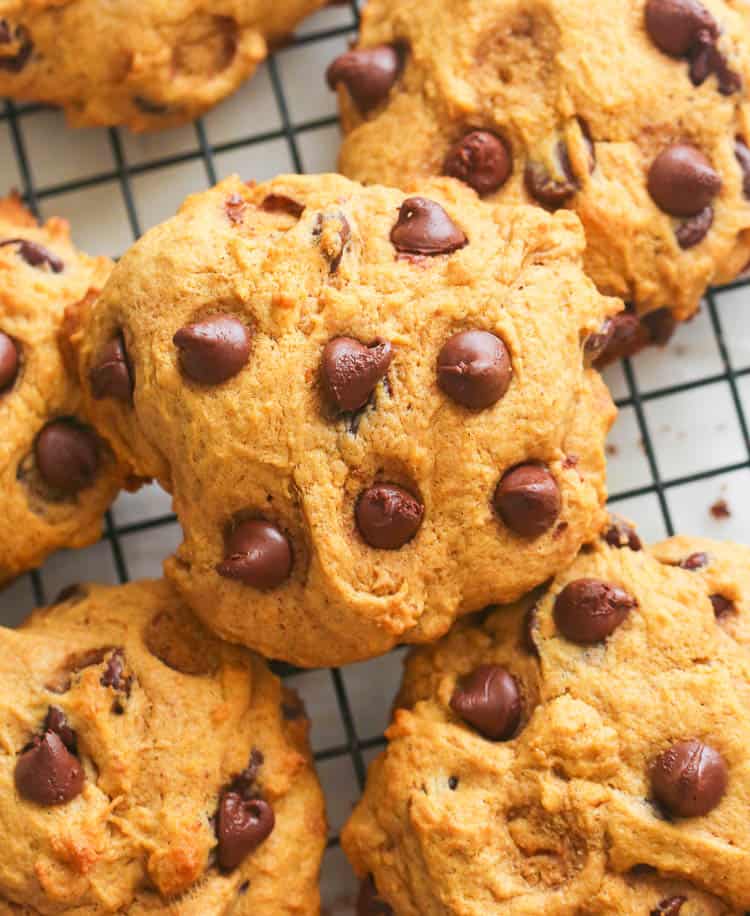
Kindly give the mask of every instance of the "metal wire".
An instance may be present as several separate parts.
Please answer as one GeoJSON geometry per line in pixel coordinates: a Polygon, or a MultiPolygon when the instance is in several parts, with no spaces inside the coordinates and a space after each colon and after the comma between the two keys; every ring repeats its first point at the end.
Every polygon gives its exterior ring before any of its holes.
{"type": "MultiPolygon", "coordinates": [[[[646,391],[640,391],[636,374],[630,361],[623,363],[628,395],[618,400],[618,407],[634,409],[651,477],[649,484],[611,494],[610,502],[614,504],[637,497],[651,495],[656,497],[667,533],[673,534],[675,530],[668,500],[669,491],[677,487],[750,467],[750,425],[744,412],[739,391],[739,380],[750,375],[750,368],[734,368],[726,342],[715,294],[712,290],[706,297],[706,305],[722,362],[722,371],[702,378],[646,391]],[[658,454],[644,405],[663,398],[705,387],[716,382],[729,385],[746,455],[742,461],[673,478],[665,477],[661,472],[658,454]]],[[[195,123],[197,149],[131,165],[127,161],[118,129],[110,129],[109,136],[115,168],[72,181],[40,188],[35,185],[29,156],[20,126],[23,116],[43,110],[41,105],[18,106],[8,101],[0,114],[0,123],[8,126],[20,177],[22,195],[32,211],[39,217],[39,203],[46,198],[114,181],[118,184],[134,240],[141,234],[141,223],[132,187],[132,178],[144,173],[197,160],[202,162],[210,185],[217,181],[216,155],[276,140],[285,141],[294,169],[304,171],[298,141],[303,134],[337,124],[335,116],[295,122],[291,116],[281,72],[275,56],[270,56],[268,63],[271,86],[281,122],[279,129],[251,134],[228,142],[211,144],[201,119],[195,123]]],[[[330,675],[345,738],[344,743],[323,747],[314,756],[320,762],[349,757],[360,789],[365,785],[365,754],[385,744],[382,736],[360,736],[342,672],[331,668],[330,675]]],[[[173,524],[176,516],[169,514],[117,526],[112,514],[107,513],[103,538],[109,544],[118,578],[123,583],[130,578],[121,538],[137,533],[173,524]]],[[[354,37],[359,18],[356,0],[351,0],[352,26],[317,31],[294,38],[288,47],[309,45],[344,36],[354,37]]],[[[28,575],[35,601],[42,605],[50,596],[46,595],[41,575],[36,570],[28,575]]],[[[284,678],[297,672],[291,666],[274,663],[273,668],[284,678]]],[[[725,289],[750,288],[750,280],[737,280],[725,289]]],[[[338,845],[338,836],[329,839],[329,846],[338,845]]]]}

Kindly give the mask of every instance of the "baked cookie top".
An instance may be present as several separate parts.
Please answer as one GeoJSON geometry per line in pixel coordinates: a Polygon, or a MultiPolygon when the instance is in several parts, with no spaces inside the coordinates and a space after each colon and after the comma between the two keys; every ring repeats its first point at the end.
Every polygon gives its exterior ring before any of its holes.
{"type": "Polygon", "coordinates": [[[0,425],[4,431],[0,445],[0,583],[40,563],[53,550],[63,547],[82,547],[100,536],[103,515],[125,478],[106,445],[86,423],[75,367],[67,362],[60,338],[66,307],[83,298],[97,295],[113,266],[106,258],[92,258],[74,249],[66,221],[53,218],[40,227],[17,197],[0,199],[0,425]]]}
{"type": "Polygon", "coordinates": [[[530,208],[505,209],[480,202],[472,191],[451,180],[425,184],[413,198],[383,187],[366,189],[339,176],[286,176],[252,188],[233,178],[188,199],[176,217],[151,231],[125,255],[79,333],[81,375],[98,428],[136,475],[157,478],[172,492],[185,539],[166,573],[207,624],[226,638],[305,666],[337,663],[380,654],[398,642],[431,640],[445,632],[455,617],[499,598],[514,599],[566,564],[602,524],[605,476],[603,442],[615,410],[598,374],[585,366],[602,324],[621,304],[598,294],[580,268],[583,239],[575,215],[530,208]]]}
{"type": "Polygon", "coordinates": [[[400,916],[519,914],[739,914],[750,907],[750,832],[745,814],[750,782],[747,727],[750,689],[750,548],[688,538],[675,538],[646,551],[611,546],[603,540],[587,550],[542,593],[460,625],[438,644],[415,651],[408,661],[385,753],[371,766],[366,792],[342,836],[342,845],[360,874],[372,874],[379,892],[400,916]]]}
{"type": "Polygon", "coordinates": [[[304,16],[324,6],[327,0],[220,0],[210,3],[197,0],[45,0],[0,0],[0,95],[61,106],[74,126],[111,125],[124,124],[137,131],[165,128],[194,119],[234,91],[267,56],[269,47],[284,40],[304,16]]]}
{"type": "Polygon", "coordinates": [[[750,40],[750,7],[739,0],[614,0],[594,3],[574,0],[369,0],[364,10],[358,47],[333,62],[327,79],[339,92],[346,135],[339,168],[351,178],[406,187],[431,175],[454,175],[491,200],[534,202],[549,209],[570,208],[580,216],[587,234],[586,269],[603,292],[623,297],[638,314],[651,313],[643,329],[633,322],[627,330],[631,346],[644,336],[664,343],[675,322],[693,314],[707,285],[732,280],[750,260],[750,40]]]}
{"type": "Polygon", "coordinates": [[[241,916],[245,914],[313,916],[319,912],[317,879],[326,833],[322,796],[310,762],[305,713],[296,696],[283,688],[258,656],[218,641],[189,613],[168,583],[147,581],[120,587],[82,586],[67,590],[55,606],[36,612],[19,631],[0,630],[0,668],[5,689],[0,705],[4,749],[0,757],[0,811],[5,857],[0,874],[0,913],[46,914],[167,913],[179,916],[241,916]]]}

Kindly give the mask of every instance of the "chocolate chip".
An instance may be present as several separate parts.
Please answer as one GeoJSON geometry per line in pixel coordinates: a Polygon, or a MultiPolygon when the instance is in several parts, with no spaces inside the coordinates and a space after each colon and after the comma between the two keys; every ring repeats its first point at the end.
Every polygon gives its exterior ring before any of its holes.
{"type": "Polygon", "coordinates": [[[718,37],[719,31],[717,23],[709,11],[697,0],[648,0],[645,11],[646,27],[651,38],[658,48],[671,56],[679,58],[688,56],[695,45],[701,33],[706,33],[714,39],[718,37]]]}
{"type": "Polygon", "coordinates": [[[49,422],[37,436],[34,446],[35,461],[39,473],[46,484],[53,489],[67,495],[73,495],[93,484],[99,467],[98,442],[96,436],[90,429],[81,426],[70,420],[62,419],[49,422]]]}
{"type": "Polygon", "coordinates": [[[704,30],[699,33],[695,44],[689,55],[690,61],[689,75],[694,86],[701,86],[709,76],[716,75],[720,94],[728,96],[736,92],[742,87],[742,79],[739,74],[732,70],[726,57],[717,45],[717,37],[704,30]]]}
{"type": "Polygon", "coordinates": [[[275,817],[272,807],[264,800],[259,798],[245,799],[239,794],[233,791],[227,791],[221,796],[216,822],[216,835],[218,839],[218,860],[221,868],[228,871],[237,868],[249,854],[253,852],[273,831],[275,823],[275,817]]]}
{"type": "Polygon", "coordinates": [[[132,677],[125,675],[125,665],[124,650],[118,647],[111,655],[107,662],[106,668],[100,679],[100,685],[125,693],[129,697],[132,684],[132,677]]]}
{"type": "Polygon", "coordinates": [[[730,600],[719,594],[710,595],[710,599],[716,619],[720,619],[736,611],[734,603],[730,600]]]}
{"type": "Polygon", "coordinates": [[[632,355],[640,350],[648,341],[647,333],[643,327],[639,318],[632,309],[621,312],[611,318],[611,323],[606,330],[606,335],[601,342],[600,352],[593,359],[593,364],[597,369],[601,369],[615,361],[632,355]]]}
{"type": "Polygon", "coordinates": [[[455,776],[450,776],[448,782],[448,786],[451,791],[455,791],[458,787],[459,783],[459,779],[455,776]]]}
{"type": "Polygon", "coordinates": [[[393,349],[390,342],[378,339],[368,346],[351,337],[339,337],[331,340],[324,348],[321,364],[321,372],[323,387],[327,397],[337,410],[344,412],[356,411],[367,403],[378,383],[386,375],[393,358],[393,349]]]}
{"type": "Polygon", "coordinates": [[[584,358],[587,366],[596,365],[599,360],[605,355],[615,334],[617,326],[616,319],[620,316],[614,316],[614,318],[606,318],[598,332],[589,335],[584,342],[584,358]]]}
{"type": "Polygon", "coordinates": [[[280,586],[291,574],[293,558],[291,545],[288,539],[279,528],[269,522],[257,518],[239,523],[228,537],[225,559],[217,566],[217,572],[225,578],[234,579],[254,588],[266,590],[280,586]]]}
{"type": "Polygon", "coordinates": [[[346,248],[351,238],[351,227],[344,213],[340,209],[330,212],[318,214],[313,231],[313,236],[318,242],[321,252],[328,262],[330,274],[336,273],[344,254],[346,248]]]}
{"type": "Polygon", "coordinates": [[[356,906],[356,916],[393,916],[393,909],[379,896],[372,876],[370,875],[361,883],[356,906]]]}
{"type": "Polygon", "coordinates": [[[676,743],[652,762],[650,774],[652,791],[655,799],[669,815],[677,817],[696,817],[706,815],[718,805],[726,791],[728,780],[728,768],[721,754],[696,738],[676,743]]]}
{"type": "Polygon", "coordinates": [[[579,188],[579,184],[573,172],[566,143],[561,140],[556,144],[556,154],[563,177],[558,179],[552,175],[546,165],[540,162],[531,160],[527,163],[524,174],[525,185],[528,192],[535,200],[548,209],[555,210],[565,205],[575,194],[579,188]]]}
{"type": "Polygon", "coordinates": [[[650,912],[650,916],[678,916],[683,905],[688,899],[684,896],[679,895],[667,898],[663,900],[650,912]]]}
{"type": "Polygon", "coordinates": [[[521,646],[528,654],[539,658],[539,650],[536,641],[536,635],[538,628],[538,608],[537,604],[533,604],[526,611],[523,618],[521,634],[521,646]]]}
{"type": "Polygon", "coordinates": [[[515,533],[525,537],[538,537],[547,531],[554,523],[561,511],[561,496],[558,484],[549,469],[542,465],[530,463],[517,466],[505,473],[495,491],[493,502],[495,508],[505,524],[515,533]]]}
{"type": "Polygon", "coordinates": [[[503,667],[496,665],[481,665],[460,682],[455,689],[450,702],[451,709],[486,738],[497,741],[506,741],[513,737],[519,726],[521,715],[521,699],[518,685],[514,677],[503,667]]]}
{"type": "Polygon", "coordinates": [[[695,147],[684,143],[679,143],[671,146],[661,152],[651,165],[648,176],[648,189],[652,198],[659,208],[668,214],[679,217],[694,217],[709,206],[722,187],[722,180],[705,155],[695,147]]]}
{"type": "Polygon", "coordinates": [[[0,69],[13,73],[18,73],[22,71],[31,56],[34,47],[28,30],[23,26],[17,26],[13,30],[7,20],[2,19],[0,23],[0,45],[16,42],[18,46],[17,52],[13,55],[7,55],[0,54],[0,69]]]}
{"type": "Polygon", "coordinates": [[[60,258],[48,249],[37,243],[26,239],[14,238],[0,242],[0,247],[18,245],[17,253],[30,267],[47,267],[54,273],[61,273],[64,269],[64,263],[60,258]]]}
{"type": "Polygon", "coordinates": [[[451,253],[465,246],[468,242],[466,235],[454,223],[440,204],[422,197],[412,197],[404,201],[400,209],[398,220],[391,232],[391,241],[399,253],[432,256],[451,253]]]}
{"type": "Polygon", "coordinates": [[[44,732],[53,732],[59,737],[65,746],[72,754],[76,754],[77,750],[77,737],[75,732],[70,725],[64,712],[60,707],[53,705],[49,706],[44,725],[44,732]]]}
{"type": "Polygon", "coordinates": [[[357,501],[355,513],[357,525],[362,537],[370,547],[388,550],[395,550],[401,548],[415,536],[423,520],[424,508],[422,502],[402,487],[392,484],[383,483],[374,485],[362,493],[357,501]]]}
{"type": "Polygon", "coordinates": [[[13,386],[17,377],[20,363],[18,347],[12,338],[3,332],[0,332],[0,392],[6,391],[13,386]]]}
{"type": "Polygon", "coordinates": [[[179,351],[179,362],[182,373],[194,382],[205,385],[219,385],[238,374],[248,362],[252,337],[247,326],[236,318],[227,314],[218,314],[201,321],[184,326],[173,336],[173,342],[179,351]]]}
{"type": "Polygon", "coordinates": [[[558,630],[569,640],[581,645],[593,644],[604,640],[618,628],[637,605],[636,600],[621,588],[615,585],[592,578],[581,578],[570,583],[557,595],[554,608],[554,617],[558,630]]]}
{"type": "Polygon", "coordinates": [[[285,195],[275,194],[270,194],[265,197],[262,204],[262,209],[266,212],[274,213],[278,212],[285,213],[295,218],[299,218],[304,211],[305,205],[300,203],[285,195]]]}
{"type": "Polygon", "coordinates": [[[162,116],[170,113],[170,107],[163,103],[157,102],[142,95],[134,95],[133,102],[136,108],[142,113],[150,115],[162,116]]]}
{"type": "Polygon", "coordinates": [[[695,571],[706,567],[709,562],[709,556],[704,552],[695,552],[687,557],[679,563],[680,568],[690,571],[695,571]]]}
{"type": "Polygon", "coordinates": [[[479,410],[490,407],[502,398],[509,386],[512,374],[511,360],[505,343],[495,334],[480,330],[469,330],[456,333],[443,346],[437,359],[437,377],[440,388],[456,402],[470,409],[479,410]]]}
{"type": "Polygon", "coordinates": [[[750,201],[750,149],[742,138],[737,138],[735,142],[735,155],[742,171],[743,181],[743,194],[746,199],[750,201]]]}
{"type": "Polygon", "coordinates": [[[712,206],[708,206],[695,216],[689,218],[678,226],[675,233],[679,246],[684,250],[690,249],[700,243],[705,237],[713,225],[714,217],[714,210],[712,206]]]}
{"type": "Polygon", "coordinates": [[[462,181],[470,186],[481,195],[493,193],[505,184],[512,172],[512,159],[510,150],[503,140],[491,132],[482,130],[475,130],[466,134],[449,152],[444,163],[443,170],[444,174],[462,181]]]}
{"type": "Polygon", "coordinates": [[[671,310],[667,307],[663,307],[644,314],[641,318],[641,324],[648,337],[648,343],[663,347],[667,344],[673,335],[677,325],[677,322],[671,310]]]}
{"type": "Polygon", "coordinates": [[[20,795],[27,800],[46,806],[65,804],[80,794],[84,786],[85,776],[81,764],[68,750],[60,737],[54,731],[46,731],[42,737],[35,738],[30,748],[22,753],[18,758],[15,769],[15,785],[20,795]]]}
{"type": "Polygon", "coordinates": [[[344,84],[361,113],[367,113],[387,98],[400,73],[402,64],[401,56],[396,48],[390,45],[383,45],[378,47],[349,50],[334,60],[327,69],[326,78],[330,88],[334,89],[340,84],[344,84]]]}
{"type": "Polygon", "coordinates": [[[242,196],[236,193],[232,193],[225,201],[225,211],[230,222],[234,225],[238,225],[242,223],[244,218],[244,214],[247,207],[246,202],[242,196]]]}
{"type": "Polygon", "coordinates": [[[638,551],[642,550],[642,542],[635,529],[630,523],[616,515],[610,516],[610,524],[602,536],[606,543],[615,548],[628,548],[634,551],[638,551]]]}
{"type": "Polygon", "coordinates": [[[118,333],[99,350],[94,366],[89,370],[89,380],[93,397],[98,400],[106,398],[112,398],[131,405],[133,398],[133,373],[122,333],[118,333]]]}

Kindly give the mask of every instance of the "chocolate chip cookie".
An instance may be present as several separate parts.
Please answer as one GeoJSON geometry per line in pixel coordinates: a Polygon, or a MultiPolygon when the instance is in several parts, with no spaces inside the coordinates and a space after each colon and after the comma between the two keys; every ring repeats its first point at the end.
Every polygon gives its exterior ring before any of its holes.
{"type": "Polygon", "coordinates": [[[258,656],[214,639],[186,609],[168,583],[148,581],[119,587],[80,586],[65,590],[55,606],[36,612],[20,631],[0,630],[0,665],[6,690],[2,703],[3,753],[0,759],[0,822],[3,826],[5,862],[0,874],[0,914],[23,914],[177,913],[189,916],[319,914],[317,876],[327,834],[322,797],[312,766],[307,741],[308,723],[299,700],[272,675],[258,656]]]}
{"type": "Polygon", "coordinates": [[[0,0],[0,95],[62,106],[73,126],[126,125],[137,131],[163,128],[183,123],[200,115],[238,88],[266,57],[270,46],[283,41],[304,16],[324,6],[327,0],[228,0],[208,5],[202,0],[112,0],[34,0],[0,0]]]}
{"type": "Polygon", "coordinates": [[[750,548],[678,537],[644,551],[620,545],[624,539],[609,531],[545,589],[516,604],[459,624],[441,643],[411,653],[390,729],[388,748],[370,768],[365,795],[342,833],[342,844],[360,875],[372,876],[362,889],[362,900],[377,895],[402,916],[513,914],[739,916],[750,907],[750,838],[745,801],[750,791],[747,724],[750,695],[750,548]]]}
{"type": "Polygon", "coordinates": [[[368,189],[333,175],[285,177],[251,188],[234,178],[188,200],[177,217],[151,231],[122,259],[79,334],[81,377],[97,427],[136,475],[158,478],[171,492],[186,537],[166,572],[206,623],[224,637],[301,665],[333,664],[376,655],[401,642],[425,642],[444,633],[456,616],[498,600],[514,599],[567,564],[602,523],[604,484],[603,442],[615,410],[597,372],[586,367],[599,346],[601,326],[622,304],[600,295],[581,269],[583,236],[574,214],[493,206],[452,180],[427,183],[412,197],[383,187],[368,189]]]}
{"type": "Polygon", "coordinates": [[[384,182],[406,187],[428,175],[451,175],[491,200],[533,202],[549,210],[568,208],[579,214],[587,232],[586,269],[604,293],[620,296],[630,304],[613,329],[602,362],[634,352],[647,342],[666,343],[677,322],[692,316],[707,285],[735,278],[750,260],[750,6],[733,0],[612,0],[592,4],[586,0],[423,0],[370,0],[364,10],[359,45],[331,63],[327,80],[339,93],[346,136],[339,165],[347,176],[366,182],[384,182]]]}
{"type": "Polygon", "coordinates": [[[66,307],[85,297],[93,297],[102,287],[112,266],[106,258],[92,258],[76,250],[71,243],[67,222],[55,218],[40,227],[15,196],[0,201],[0,425],[4,431],[0,445],[0,584],[37,565],[56,548],[85,546],[100,537],[103,515],[125,478],[108,447],[87,424],[75,367],[67,363],[60,339],[66,307]]]}

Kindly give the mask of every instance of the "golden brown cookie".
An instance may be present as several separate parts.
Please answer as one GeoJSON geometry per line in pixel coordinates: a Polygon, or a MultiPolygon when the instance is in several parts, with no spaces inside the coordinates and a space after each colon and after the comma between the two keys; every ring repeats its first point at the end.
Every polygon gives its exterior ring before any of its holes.
{"type": "Polygon", "coordinates": [[[0,874],[0,913],[91,916],[104,913],[165,914],[176,916],[313,916],[319,913],[317,876],[327,834],[322,797],[313,769],[307,742],[308,723],[297,697],[283,688],[259,657],[214,639],[187,610],[167,582],[147,581],[120,587],[78,586],[67,591],[55,606],[34,613],[20,631],[0,630],[0,668],[5,691],[1,705],[3,748],[0,757],[0,815],[5,859],[0,874]]]}
{"type": "Polygon", "coordinates": [[[584,551],[549,587],[517,604],[462,623],[436,645],[414,651],[408,662],[386,750],[371,767],[365,795],[342,834],[342,845],[360,875],[373,875],[378,891],[399,916],[512,916],[595,916],[613,914],[672,916],[739,916],[750,907],[750,830],[745,812],[750,785],[748,718],[750,699],[750,547],[678,537],[645,551],[609,545],[609,536],[584,551]]]}
{"type": "Polygon", "coordinates": [[[305,15],[323,7],[328,0],[222,0],[212,3],[198,0],[36,0],[0,0],[0,95],[61,106],[74,126],[125,124],[137,131],[164,128],[192,120],[233,92],[267,56],[270,46],[283,41],[305,15]]]}
{"type": "Polygon", "coordinates": [[[600,378],[584,364],[599,340],[596,331],[621,303],[600,296],[581,270],[582,233],[572,213],[549,215],[537,208],[498,209],[452,180],[425,184],[416,198],[382,187],[365,189],[338,176],[288,176],[251,188],[234,178],[188,200],[176,217],[151,231],[122,259],[80,334],[81,374],[97,427],[136,475],[157,477],[171,492],[186,537],[166,572],[206,623],[224,637],[304,666],[339,663],[380,654],[399,642],[425,642],[445,633],[455,617],[496,600],[516,598],[566,564],[602,524],[604,492],[603,442],[615,410],[600,378]]]}
{"type": "Polygon", "coordinates": [[[60,338],[66,307],[85,297],[94,297],[103,285],[113,265],[105,258],[92,258],[74,249],[66,221],[53,218],[40,227],[15,196],[0,200],[0,425],[4,431],[0,448],[0,584],[38,564],[56,548],[86,546],[100,537],[103,515],[125,478],[105,443],[87,425],[74,366],[67,365],[60,338]]]}
{"type": "Polygon", "coordinates": [[[620,317],[605,359],[628,353],[649,341],[664,344],[678,321],[692,316],[707,285],[734,279],[750,260],[750,26],[750,6],[741,0],[531,0],[369,0],[364,10],[359,45],[333,63],[327,77],[339,91],[346,135],[339,168],[351,178],[406,187],[430,175],[453,174],[493,201],[537,203],[549,209],[568,208],[579,214],[587,234],[586,269],[603,292],[625,298],[631,310],[620,317]]]}

